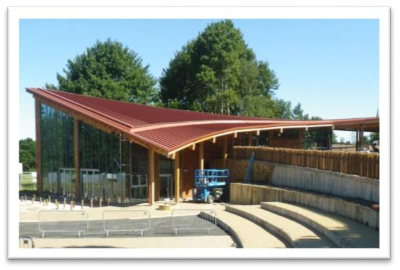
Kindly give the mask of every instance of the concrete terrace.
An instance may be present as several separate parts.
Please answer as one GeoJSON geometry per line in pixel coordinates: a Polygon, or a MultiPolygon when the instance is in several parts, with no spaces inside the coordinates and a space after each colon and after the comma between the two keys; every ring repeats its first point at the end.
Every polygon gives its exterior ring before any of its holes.
{"type": "MultiPolygon", "coordinates": [[[[263,202],[257,205],[219,204],[221,203],[203,204],[187,202],[181,202],[174,206],[173,209],[215,209],[218,227],[209,234],[203,231],[175,236],[170,225],[170,221],[172,210],[159,210],[159,206],[165,203],[159,202],[150,207],[146,204],[121,208],[113,206],[84,208],[88,215],[90,224],[98,224],[87,233],[83,233],[82,237],[77,238],[75,234],[58,234],[54,233],[41,239],[37,224],[39,210],[55,210],[55,204],[44,206],[38,202],[25,201],[20,203],[20,235],[32,237],[36,248],[94,247],[113,248],[250,248],[379,248],[379,231],[354,220],[324,211],[291,203],[275,202],[263,202]],[[134,210],[149,210],[152,219],[160,224],[152,233],[144,233],[143,237],[132,233],[112,235],[106,238],[101,226],[104,210],[119,210],[117,209],[134,210]]],[[[68,204],[64,210],[62,204],[59,211],[70,211],[68,204]]],[[[81,210],[81,206],[75,206],[75,210],[81,210]]]]}

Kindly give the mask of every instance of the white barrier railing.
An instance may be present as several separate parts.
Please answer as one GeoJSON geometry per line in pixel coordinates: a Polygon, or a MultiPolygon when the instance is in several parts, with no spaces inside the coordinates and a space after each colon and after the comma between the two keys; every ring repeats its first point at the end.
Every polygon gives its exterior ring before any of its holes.
{"type": "Polygon", "coordinates": [[[108,238],[110,231],[121,231],[140,232],[142,237],[144,232],[144,231],[148,231],[151,227],[150,213],[145,210],[109,210],[103,212],[104,229],[108,238]]]}
{"type": "Polygon", "coordinates": [[[39,229],[42,233],[43,238],[47,232],[58,232],[65,233],[74,232],[78,233],[78,237],[82,236],[82,232],[87,231],[89,227],[88,219],[88,215],[86,211],[61,211],[45,210],[41,210],[38,215],[39,225],[39,229]]]}
{"type": "Polygon", "coordinates": [[[172,211],[172,227],[176,235],[178,234],[178,230],[207,230],[209,235],[211,229],[215,229],[217,224],[216,213],[215,209],[176,209],[172,211]]]}
{"type": "Polygon", "coordinates": [[[19,248],[34,248],[35,246],[33,239],[30,237],[26,237],[24,236],[19,238],[19,248]]]}

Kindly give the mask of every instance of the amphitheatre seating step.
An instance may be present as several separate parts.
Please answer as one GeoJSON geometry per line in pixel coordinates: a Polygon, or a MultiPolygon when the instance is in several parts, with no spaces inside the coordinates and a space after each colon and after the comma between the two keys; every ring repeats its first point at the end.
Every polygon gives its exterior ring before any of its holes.
{"type": "Polygon", "coordinates": [[[304,224],[324,235],[337,245],[337,246],[345,248],[379,248],[379,231],[376,230],[354,220],[320,210],[308,207],[298,205],[279,202],[261,202],[261,208],[295,220],[304,224]]]}
{"type": "Polygon", "coordinates": [[[236,239],[241,247],[246,248],[284,248],[287,246],[276,237],[261,227],[246,219],[240,216],[231,213],[224,210],[217,211],[217,221],[218,225],[233,234],[236,239]]]}
{"type": "Polygon", "coordinates": [[[298,223],[287,218],[268,211],[260,208],[260,205],[230,205],[226,207],[226,211],[239,215],[265,228],[284,239],[294,248],[333,248],[338,247],[326,238],[326,237],[319,235],[306,227],[298,223]]]}

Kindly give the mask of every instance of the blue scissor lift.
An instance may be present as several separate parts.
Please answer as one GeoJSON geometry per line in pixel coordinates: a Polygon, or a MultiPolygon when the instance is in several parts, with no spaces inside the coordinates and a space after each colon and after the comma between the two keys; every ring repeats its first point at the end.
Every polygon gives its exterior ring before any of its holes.
{"type": "Polygon", "coordinates": [[[195,170],[195,183],[193,191],[193,200],[198,201],[212,203],[216,200],[220,199],[224,192],[224,188],[229,180],[229,170],[225,169],[206,169],[202,170],[198,169],[199,170],[195,170]]]}

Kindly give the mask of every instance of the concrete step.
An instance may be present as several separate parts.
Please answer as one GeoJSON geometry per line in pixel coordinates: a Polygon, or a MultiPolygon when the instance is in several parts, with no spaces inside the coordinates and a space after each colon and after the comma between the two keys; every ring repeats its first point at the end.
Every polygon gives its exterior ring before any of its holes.
{"type": "MultiPolygon", "coordinates": [[[[292,248],[335,248],[337,246],[325,237],[320,235],[300,224],[287,218],[263,209],[261,209],[260,205],[230,205],[226,207],[226,211],[239,215],[255,223],[268,230],[287,241],[292,248]]],[[[258,237],[255,233],[252,237],[258,237]]]]}
{"type": "Polygon", "coordinates": [[[298,205],[279,202],[261,202],[261,208],[295,220],[304,224],[324,235],[337,245],[338,247],[349,248],[379,248],[379,231],[369,227],[361,223],[351,219],[316,209],[298,205]]]}
{"type": "Polygon", "coordinates": [[[217,213],[217,224],[224,229],[232,234],[235,239],[238,243],[239,247],[246,248],[283,248],[287,247],[283,242],[273,235],[261,227],[250,221],[242,217],[224,210],[218,210],[217,213]]]}

